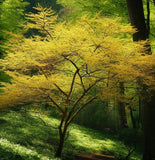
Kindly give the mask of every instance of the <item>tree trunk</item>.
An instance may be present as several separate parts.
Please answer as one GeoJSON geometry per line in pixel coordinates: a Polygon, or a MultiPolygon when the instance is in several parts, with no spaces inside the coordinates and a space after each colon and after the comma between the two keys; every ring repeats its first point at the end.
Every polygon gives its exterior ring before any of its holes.
{"type": "Polygon", "coordinates": [[[139,31],[134,34],[133,35],[133,41],[146,40],[148,38],[146,25],[145,22],[143,7],[143,5],[142,0],[127,0],[127,5],[129,17],[132,27],[133,26],[139,31]]]}
{"type": "MultiPolygon", "coordinates": [[[[155,159],[155,124],[154,126],[155,118],[155,91],[147,92],[148,86],[146,86],[143,84],[139,83],[143,89],[142,94],[141,92],[141,97],[143,97],[142,101],[143,113],[143,124],[144,139],[144,143],[143,160],[151,160],[155,159]]],[[[133,35],[133,40],[136,41],[145,40],[149,38],[149,37],[147,29],[145,22],[143,7],[143,3],[142,0],[126,0],[127,2],[128,12],[131,24],[136,28],[137,28],[137,32],[134,34],[133,35]]],[[[149,43],[148,46],[147,54],[151,54],[151,48],[149,43]]]]}
{"type": "Polygon", "coordinates": [[[67,129],[67,126],[64,126],[63,133],[61,128],[60,127],[59,132],[59,145],[56,151],[55,156],[56,157],[61,158],[63,146],[65,141],[65,137],[67,129]]]}
{"type": "MultiPolygon", "coordinates": [[[[128,128],[126,115],[125,104],[122,100],[119,100],[118,104],[118,108],[120,119],[120,124],[122,128],[128,128]]],[[[124,83],[122,82],[119,83],[120,94],[123,98],[124,95],[124,83]]]]}
{"type": "Polygon", "coordinates": [[[148,93],[147,95],[143,101],[143,105],[144,109],[143,114],[143,122],[144,138],[144,145],[143,160],[154,160],[155,158],[155,123],[154,125],[155,119],[155,90],[154,92],[150,94],[152,95],[150,99],[149,98],[148,93]]]}
{"type": "Polygon", "coordinates": [[[133,115],[133,111],[131,106],[129,106],[130,111],[130,115],[132,123],[133,128],[136,129],[136,121],[133,115]]]}
{"type": "Polygon", "coordinates": [[[59,142],[59,145],[56,151],[55,156],[55,157],[59,157],[60,158],[62,154],[62,150],[63,148],[65,135],[61,135],[59,142]]]}
{"type": "Polygon", "coordinates": [[[147,24],[146,22],[147,29],[147,33],[149,39],[150,29],[150,0],[147,0],[147,24]]]}

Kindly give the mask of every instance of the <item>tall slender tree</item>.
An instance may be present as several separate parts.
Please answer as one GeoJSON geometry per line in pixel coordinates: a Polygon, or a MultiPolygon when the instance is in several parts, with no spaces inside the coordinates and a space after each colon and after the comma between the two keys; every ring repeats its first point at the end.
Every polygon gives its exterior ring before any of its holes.
{"type": "MultiPolygon", "coordinates": [[[[155,127],[154,123],[155,121],[155,106],[154,108],[155,102],[155,90],[151,90],[150,92],[148,85],[144,85],[140,82],[142,88],[141,95],[142,99],[143,111],[143,122],[144,140],[144,145],[143,160],[153,160],[155,157],[155,127]]],[[[137,28],[137,32],[133,34],[133,41],[138,41],[145,40],[149,38],[149,36],[145,21],[143,6],[143,4],[142,0],[127,0],[127,2],[128,12],[131,24],[136,28],[137,28]]],[[[148,48],[146,51],[149,55],[151,52],[151,48],[149,44],[148,43],[148,48]]],[[[154,78],[154,74],[150,76],[153,76],[154,78]]]]}

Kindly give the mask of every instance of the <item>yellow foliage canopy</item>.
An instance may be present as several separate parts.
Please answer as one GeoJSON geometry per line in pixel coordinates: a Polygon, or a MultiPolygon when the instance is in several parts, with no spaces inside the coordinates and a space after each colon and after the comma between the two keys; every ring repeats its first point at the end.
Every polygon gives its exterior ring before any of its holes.
{"type": "MultiPolygon", "coordinates": [[[[114,20],[101,17],[98,15],[91,19],[86,16],[81,17],[76,23],[68,22],[57,22],[57,17],[51,9],[45,9],[40,6],[37,9],[39,14],[28,14],[27,17],[28,21],[25,28],[36,28],[44,36],[34,36],[27,38],[21,35],[15,35],[17,39],[12,38],[11,44],[11,48],[5,58],[0,60],[0,65],[7,74],[13,78],[10,84],[2,83],[4,92],[0,96],[0,107],[13,106],[19,104],[25,104],[48,101],[52,98],[51,102],[55,104],[61,110],[59,107],[64,107],[66,102],[75,98],[84,93],[85,96],[89,87],[90,87],[90,91],[95,85],[97,89],[97,93],[92,92],[91,94],[101,95],[105,98],[117,95],[117,87],[119,82],[130,83],[135,83],[137,79],[141,78],[148,86],[153,86],[154,82],[153,74],[154,72],[153,67],[155,59],[155,55],[147,55],[143,56],[145,48],[144,45],[145,42],[137,43],[132,42],[127,35],[136,32],[130,25],[124,25],[120,24],[118,19],[114,20]],[[126,35],[128,38],[122,38],[126,35]],[[64,104],[61,106],[57,104],[64,104]]],[[[89,96],[81,102],[88,100],[89,96]]]]}

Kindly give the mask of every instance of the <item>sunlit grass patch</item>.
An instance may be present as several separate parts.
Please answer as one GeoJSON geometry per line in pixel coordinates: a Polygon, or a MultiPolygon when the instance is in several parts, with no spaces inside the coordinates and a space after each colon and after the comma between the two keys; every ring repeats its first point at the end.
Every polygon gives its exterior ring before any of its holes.
{"type": "MultiPolygon", "coordinates": [[[[127,156],[129,152],[129,147],[119,140],[116,139],[114,135],[106,134],[107,133],[102,134],[101,132],[87,128],[78,125],[72,124],[70,134],[68,141],[70,142],[71,146],[75,146],[73,148],[75,147],[75,151],[77,148],[77,152],[84,153],[100,153],[113,155],[116,157],[122,156],[123,157],[127,156]]],[[[136,152],[131,155],[131,160],[139,160],[141,159],[141,155],[136,152]]],[[[67,144],[66,145],[67,147],[67,144]]]]}
{"type": "MultiPolygon", "coordinates": [[[[16,148],[18,144],[20,147],[22,151],[23,149],[26,155],[26,159],[30,159],[28,158],[27,157],[27,151],[36,151],[35,156],[32,155],[31,158],[32,160],[35,159],[41,155],[41,157],[48,157],[48,159],[52,159],[53,156],[54,158],[54,151],[52,145],[47,145],[46,140],[49,136],[51,136],[55,135],[55,132],[53,130],[52,134],[50,128],[46,127],[41,123],[37,120],[36,116],[35,118],[30,116],[31,115],[23,115],[23,113],[15,112],[11,112],[4,114],[0,114],[1,120],[2,118],[4,122],[5,120],[5,124],[0,126],[0,138],[5,139],[7,142],[5,146],[12,146],[9,149],[10,152],[16,152],[23,157],[23,154],[17,152],[17,150],[13,150],[15,146],[16,148]],[[17,145],[12,145],[15,144],[17,145]]],[[[4,145],[0,147],[3,149],[4,149],[4,145]]],[[[1,156],[0,154],[0,158],[1,160],[1,156]]],[[[1,144],[4,144],[4,140],[3,143],[1,144]]]]}
{"type": "Polygon", "coordinates": [[[104,150],[105,149],[110,151],[116,144],[116,142],[105,137],[104,138],[104,134],[102,137],[99,133],[96,133],[92,131],[87,131],[87,133],[84,132],[86,131],[79,130],[82,128],[78,129],[78,127],[72,131],[71,136],[72,138],[73,136],[74,144],[75,145],[77,145],[83,147],[88,149],[86,150],[90,150],[94,152],[103,152],[104,150]]]}
{"type": "Polygon", "coordinates": [[[1,138],[0,141],[0,146],[4,149],[9,150],[15,153],[16,154],[17,154],[24,157],[25,158],[29,159],[33,159],[48,160],[59,160],[55,158],[51,159],[47,157],[37,153],[35,150],[27,149],[27,148],[20,145],[21,144],[16,144],[12,143],[6,139],[1,138]]]}

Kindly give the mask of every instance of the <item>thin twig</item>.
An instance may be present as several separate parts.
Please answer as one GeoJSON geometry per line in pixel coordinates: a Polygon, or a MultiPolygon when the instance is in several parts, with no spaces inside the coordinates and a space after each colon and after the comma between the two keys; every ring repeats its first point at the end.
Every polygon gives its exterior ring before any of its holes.
{"type": "Polygon", "coordinates": [[[41,70],[46,79],[48,79],[48,77],[44,71],[42,67],[38,68],[41,70]]]}

